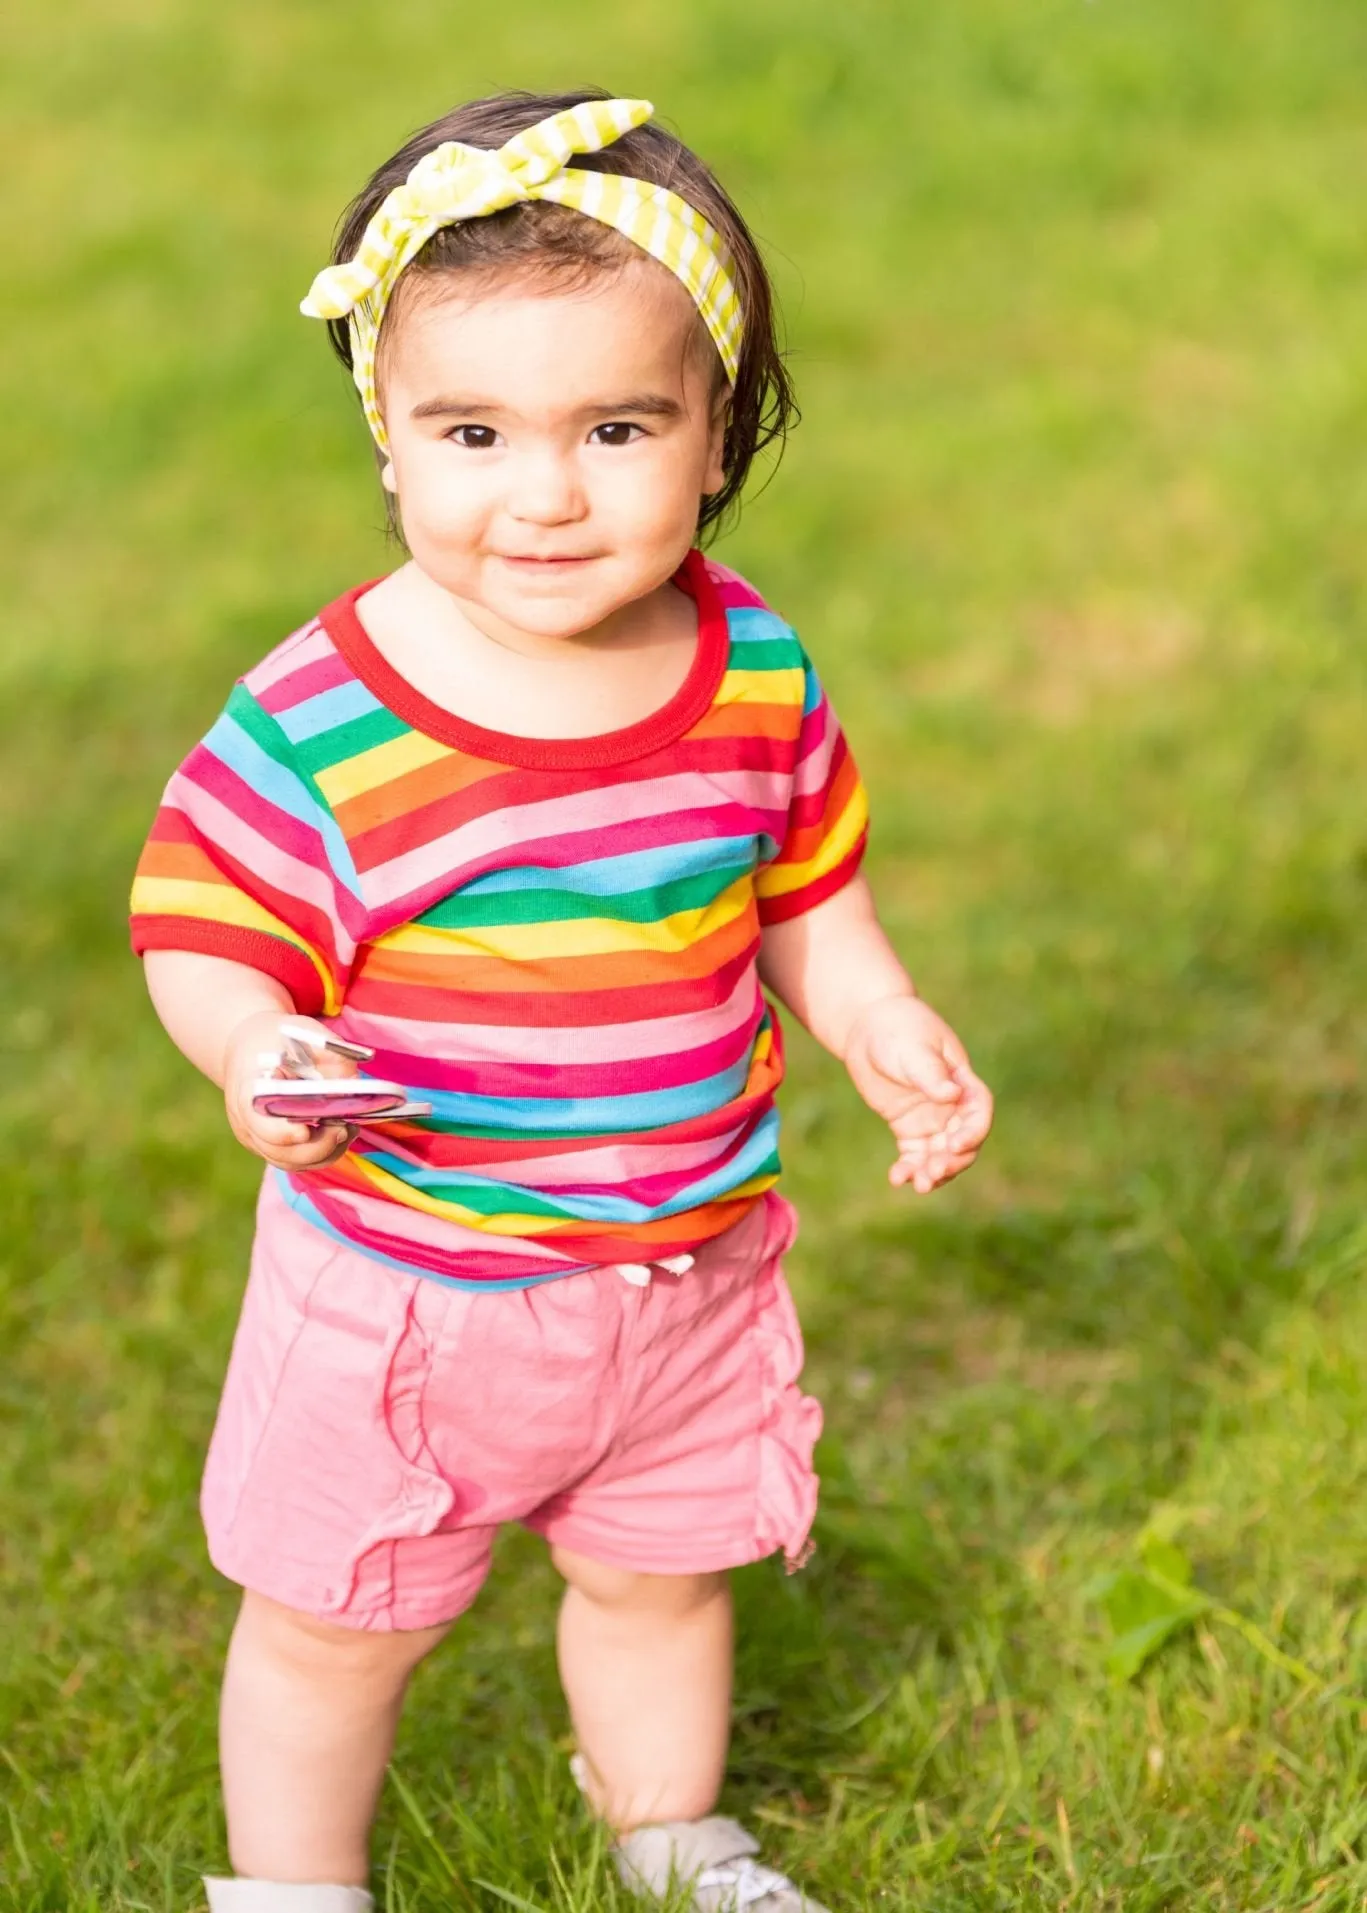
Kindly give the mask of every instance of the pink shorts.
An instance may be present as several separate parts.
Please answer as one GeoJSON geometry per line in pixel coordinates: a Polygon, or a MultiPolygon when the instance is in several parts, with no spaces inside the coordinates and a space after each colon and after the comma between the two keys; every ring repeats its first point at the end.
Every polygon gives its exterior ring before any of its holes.
{"type": "Polygon", "coordinates": [[[792,1565],[803,1556],[818,1491],[811,1459],[822,1410],[797,1387],[803,1344],[780,1260],[795,1234],[792,1207],[772,1193],[678,1277],[658,1270],[639,1288],[611,1266],[518,1290],[478,1293],[403,1274],[337,1242],[291,1211],[268,1176],[261,1200],[250,1278],[205,1473],[202,1506],[212,1560],[227,1577],[302,1612],[361,1629],[415,1629],[451,1620],[473,1602],[486,1575],[497,1526],[518,1520],[564,1548],[625,1569],[672,1575],[724,1570],[782,1550],[792,1565]]]}

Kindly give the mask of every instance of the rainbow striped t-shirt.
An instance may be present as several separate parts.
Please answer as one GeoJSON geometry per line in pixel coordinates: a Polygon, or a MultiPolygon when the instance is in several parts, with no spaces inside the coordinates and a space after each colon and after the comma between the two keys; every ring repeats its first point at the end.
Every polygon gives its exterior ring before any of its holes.
{"type": "Polygon", "coordinates": [[[364,586],[326,608],[237,683],[221,716],[170,781],[133,883],[133,948],[202,951],[250,965],[284,982],[299,1011],[334,1020],[338,1034],[376,1048],[372,1070],[433,1105],[430,1119],[369,1125],[338,1163],[281,1179],[287,1198],[308,1220],[374,1257],[462,1285],[520,1285],[606,1262],[654,1262],[695,1249],[736,1222],[778,1177],[776,1087],[782,1075],[780,1031],[756,974],[762,927],[808,910],[852,878],[863,852],[868,812],[857,769],[797,637],[737,575],[691,552],[676,581],[697,603],[699,640],[688,678],[666,706],[626,729],[584,739],[531,739],[476,727],[426,700],[383,659],[355,613],[364,586]]]}

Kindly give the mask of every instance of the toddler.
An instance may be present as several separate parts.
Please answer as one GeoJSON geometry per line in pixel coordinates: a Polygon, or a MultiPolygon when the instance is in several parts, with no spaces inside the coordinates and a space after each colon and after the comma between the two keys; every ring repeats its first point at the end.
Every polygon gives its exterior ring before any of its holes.
{"type": "Polygon", "coordinates": [[[799,1565],[814,1513],[819,1405],[800,1391],[801,1341],[781,1266],[795,1223],[777,1184],[778,999],[836,1056],[897,1141],[891,1180],[924,1194],[969,1166],[989,1130],[992,1101],[950,1028],[921,1001],[879,926],[861,867],[867,807],[852,759],[806,652],[751,586],[698,551],[791,413],[765,270],[747,226],[707,168],[638,102],[596,94],[478,100],[416,134],[363,188],[302,310],[324,321],[358,388],[408,562],[338,597],[248,673],[170,783],[135,878],[132,931],[158,1015],[181,1050],[222,1088],[233,1133],[266,1162],[251,1272],[206,1469],[202,1505],[212,1560],[245,1590],[224,1675],[220,1750],[234,1878],[206,1882],[213,1913],[358,1913],[367,1906],[368,1836],[408,1675],[478,1595],[498,1524],[518,1520],[545,1538],[566,1587],[557,1640],[584,1796],[609,1827],[622,1880],[647,1899],[684,1887],[698,1910],[821,1911],[716,1805],[727,1748],[732,1649],[727,1570],[779,1551],[799,1565]],[[356,1070],[328,1040],[365,1048],[414,1105],[388,1121],[306,1123],[260,1113],[254,1078],[356,1070]]]}

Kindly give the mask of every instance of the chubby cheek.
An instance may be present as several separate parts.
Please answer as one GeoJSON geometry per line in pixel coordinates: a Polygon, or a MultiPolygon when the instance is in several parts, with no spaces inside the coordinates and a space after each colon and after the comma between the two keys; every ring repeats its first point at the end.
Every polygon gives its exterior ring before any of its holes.
{"type": "Polygon", "coordinates": [[[420,456],[397,463],[396,488],[405,539],[415,556],[421,559],[424,550],[458,560],[463,556],[474,557],[485,544],[488,527],[497,510],[497,500],[488,484],[481,484],[479,472],[459,469],[452,461],[427,460],[420,456]]]}
{"type": "Polygon", "coordinates": [[[592,520],[623,556],[637,546],[643,557],[677,545],[681,553],[692,542],[699,507],[700,485],[690,463],[673,456],[607,455],[601,457],[591,486],[592,520]]]}

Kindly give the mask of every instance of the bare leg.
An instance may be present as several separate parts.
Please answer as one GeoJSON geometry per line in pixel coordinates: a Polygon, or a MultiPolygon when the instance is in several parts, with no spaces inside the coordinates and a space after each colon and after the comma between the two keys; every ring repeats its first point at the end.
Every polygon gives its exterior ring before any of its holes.
{"type": "Polygon", "coordinates": [[[720,1789],[729,1735],[732,1659],[732,1618],[729,1583],[725,1575],[663,1576],[630,1573],[557,1548],[552,1557],[568,1584],[560,1615],[558,1641],[561,1676],[588,1776],[590,1802],[619,1833],[656,1820],[694,1820],[710,1812],[720,1789]]]}
{"type": "Polygon", "coordinates": [[[365,1885],[368,1873],[368,1838],[407,1682],[415,1666],[447,1632],[445,1626],[410,1632],[370,1633],[321,1622],[248,1591],[230,1643],[221,1705],[220,1749],[231,1858],[238,1875],[281,1882],[365,1885]]]}

